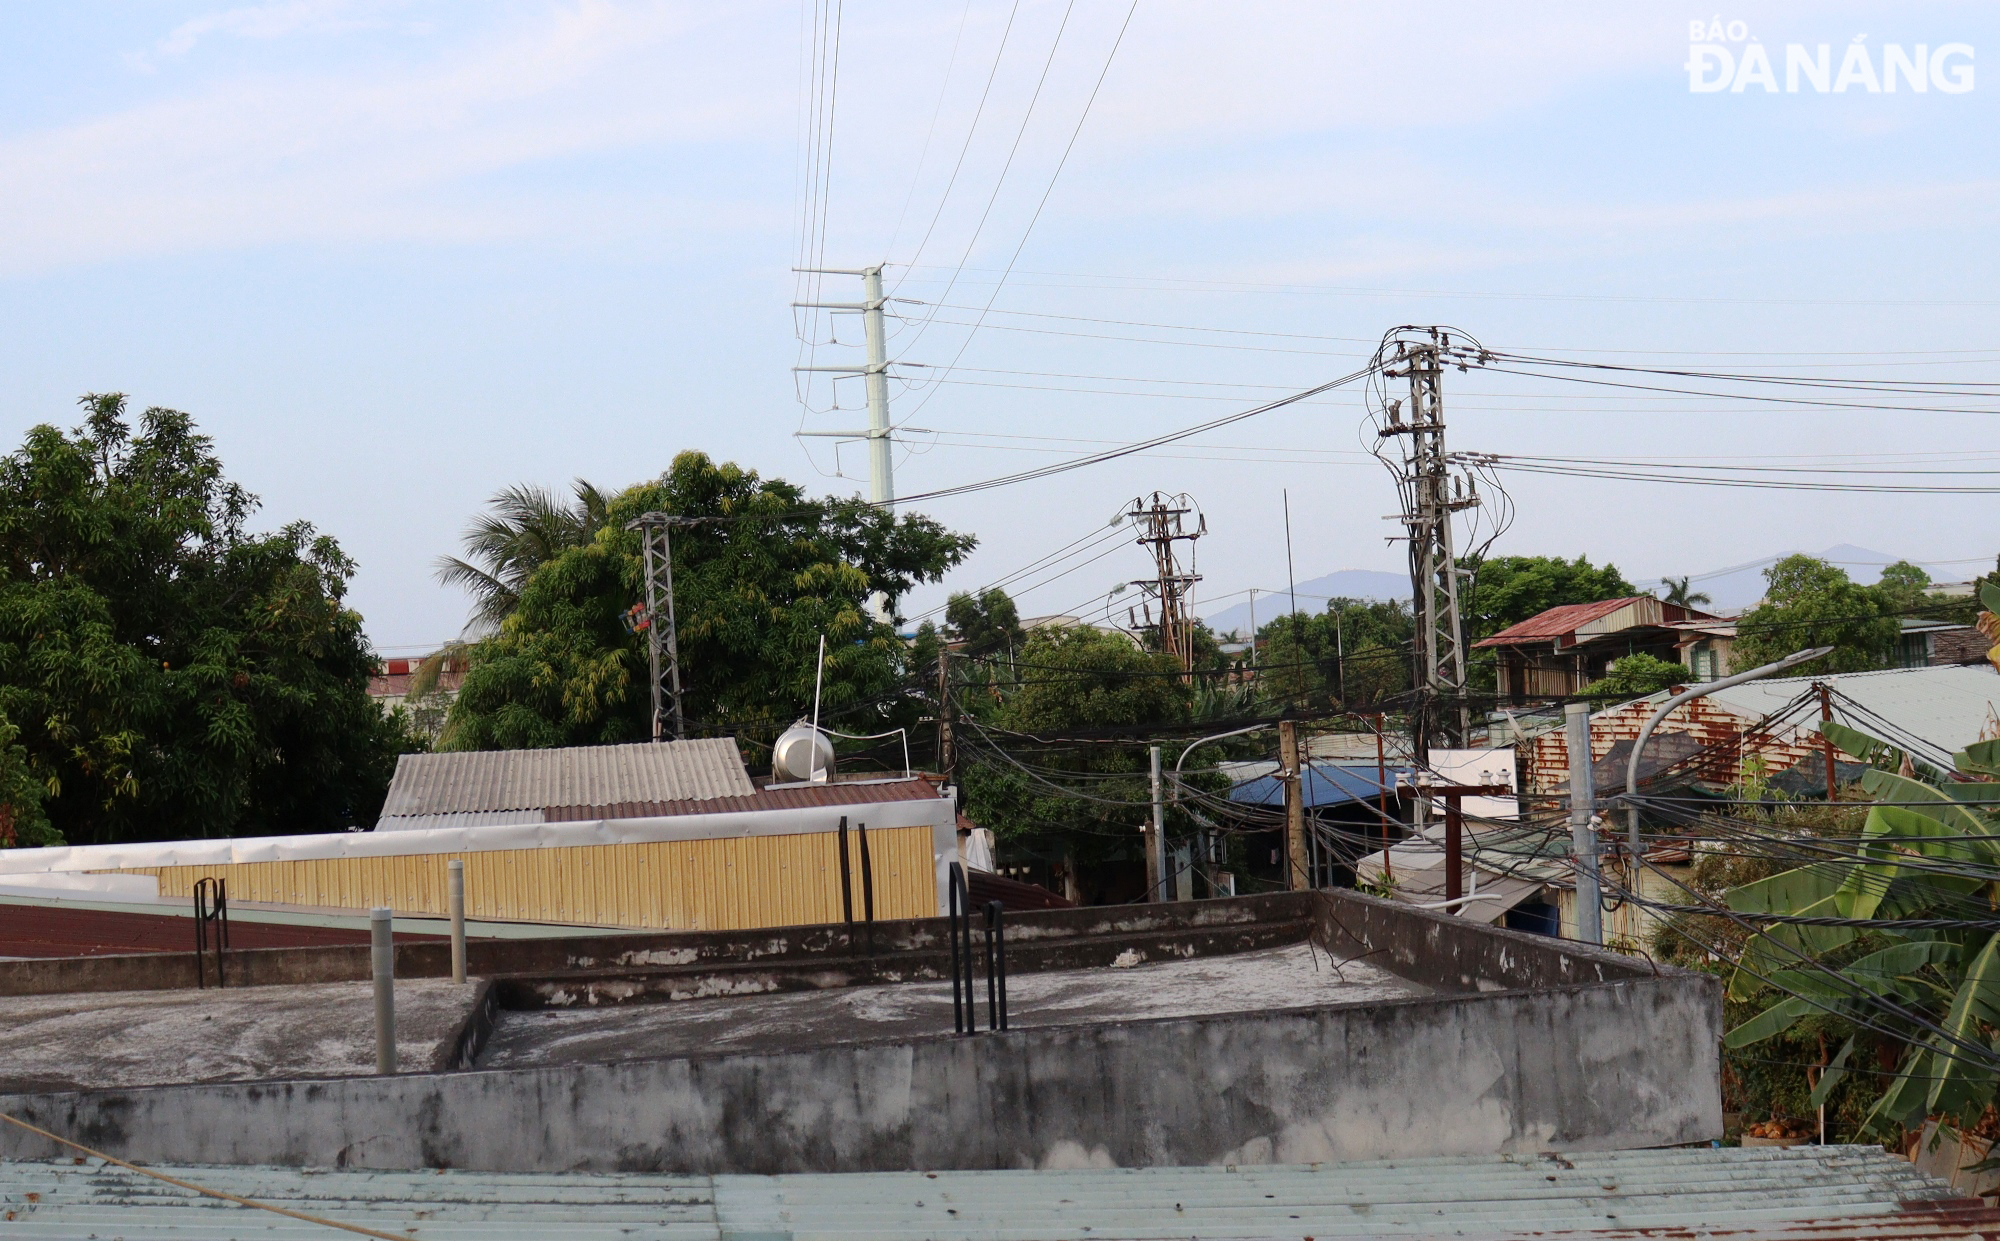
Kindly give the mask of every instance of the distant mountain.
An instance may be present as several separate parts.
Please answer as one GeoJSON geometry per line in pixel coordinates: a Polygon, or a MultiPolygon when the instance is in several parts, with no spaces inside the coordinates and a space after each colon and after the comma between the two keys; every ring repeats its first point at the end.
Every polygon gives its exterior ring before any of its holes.
{"type": "MultiPolygon", "coordinates": [[[[1404,600],[1411,595],[1410,578],[1404,574],[1362,570],[1345,570],[1298,583],[1296,593],[1299,613],[1322,613],[1328,599],[1341,597],[1371,600],[1404,600]]],[[[1235,633],[1247,638],[1252,618],[1252,605],[1247,599],[1204,618],[1212,631],[1220,635],[1235,633]]],[[[1274,590],[1257,589],[1254,609],[1256,625],[1261,626],[1289,611],[1290,598],[1285,587],[1274,590]]]]}
{"type": "MultiPolygon", "coordinates": [[[[1745,564],[1693,575],[1691,589],[1712,596],[1707,610],[1735,613],[1753,606],[1763,597],[1766,587],[1764,570],[1780,559],[1796,552],[1782,552],[1745,564]]],[[[1872,584],[1879,579],[1881,569],[1905,558],[1842,543],[1813,554],[1845,570],[1857,583],[1872,584]]],[[[1945,568],[1924,565],[1934,581],[1957,580],[1968,575],[1945,568]]],[[[1637,583],[1644,589],[1650,587],[1658,594],[1658,581],[1637,583]]]]}

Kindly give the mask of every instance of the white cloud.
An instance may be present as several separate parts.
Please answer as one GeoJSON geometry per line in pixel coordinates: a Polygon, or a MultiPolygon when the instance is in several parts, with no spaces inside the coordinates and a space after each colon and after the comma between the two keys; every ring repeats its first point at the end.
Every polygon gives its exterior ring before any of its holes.
{"type": "Polygon", "coordinates": [[[206,13],[182,23],[156,44],[155,51],[164,57],[185,55],[207,36],[217,34],[249,39],[270,40],[301,33],[334,33],[380,28],[388,24],[381,14],[383,4],[343,0],[280,0],[276,2],[242,6],[206,13]]]}
{"type": "Polygon", "coordinates": [[[614,151],[664,151],[674,143],[737,139],[768,129],[786,132],[790,100],[754,89],[767,49],[741,45],[698,4],[580,2],[460,46],[421,66],[364,72],[240,76],[113,114],[0,142],[0,271],[20,271],[121,257],[290,242],[402,240],[467,241],[552,231],[588,234],[599,223],[595,211],[617,220],[665,196],[695,201],[712,196],[667,174],[634,178],[644,190],[581,196],[565,177],[535,175],[547,165],[614,151]]]}

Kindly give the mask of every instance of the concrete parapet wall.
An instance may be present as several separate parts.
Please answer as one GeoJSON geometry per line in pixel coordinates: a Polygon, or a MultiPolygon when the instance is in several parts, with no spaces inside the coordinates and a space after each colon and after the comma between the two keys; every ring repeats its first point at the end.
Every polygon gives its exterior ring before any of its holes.
{"type": "MultiPolygon", "coordinates": [[[[921,918],[848,925],[838,924],[704,932],[600,933],[586,931],[560,938],[468,940],[468,970],[482,976],[680,968],[765,966],[901,953],[946,953],[945,919],[921,918]]],[[[1007,935],[1015,946],[1102,936],[1255,926],[1310,916],[1311,895],[1289,893],[1211,901],[1021,912],[1007,914],[1007,935]]],[[[193,953],[138,954],[0,961],[0,996],[194,988],[197,975],[193,953]]],[[[240,950],[227,953],[230,986],[254,986],[366,980],[370,975],[369,948],[362,944],[240,950]]],[[[395,968],[398,978],[445,977],[451,972],[448,942],[398,942],[395,968]]]]}
{"type": "MultiPolygon", "coordinates": [[[[1620,1149],[1697,1141],[1720,1135],[1720,994],[1714,979],[1338,893],[1263,901],[1267,919],[1319,911],[1329,944],[1455,994],[1268,1012],[1100,1023],[957,1038],[949,1034],[837,1047],[540,1068],[22,1095],[0,1100],[7,1112],[123,1157],[156,1161],[544,1171],[569,1169],[754,1173],[1091,1165],[1253,1164],[1465,1153],[1620,1149]]],[[[40,1138],[0,1131],[0,1155],[41,1159],[61,1153],[40,1138]]]]}

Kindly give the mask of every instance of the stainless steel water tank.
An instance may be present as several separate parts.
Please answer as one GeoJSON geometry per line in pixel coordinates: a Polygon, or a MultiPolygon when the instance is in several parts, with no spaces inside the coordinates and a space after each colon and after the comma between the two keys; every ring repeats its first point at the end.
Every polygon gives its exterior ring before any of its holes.
{"type": "Polygon", "coordinates": [[[802,782],[810,780],[817,774],[823,778],[831,774],[835,762],[831,738],[802,720],[789,728],[776,740],[773,749],[773,776],[777,782],[802,782]]]}

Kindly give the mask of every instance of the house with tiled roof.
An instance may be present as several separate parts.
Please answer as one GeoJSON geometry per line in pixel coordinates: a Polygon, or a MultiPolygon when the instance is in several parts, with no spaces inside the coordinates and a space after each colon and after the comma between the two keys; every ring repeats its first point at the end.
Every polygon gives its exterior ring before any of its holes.
{"type": "Polygon", "coordinates": [[[1604,675],[1614,661],[1629,655],[1644,654],[1679,663],[1685,622],[1718,620],[1710,614],[1645,595],[1553,607],[1476,643],[1474,647],[1494,651],[1497,661],[1497,687],[1501,699],[1515,702],[1574,694],[1604,675]]]}

